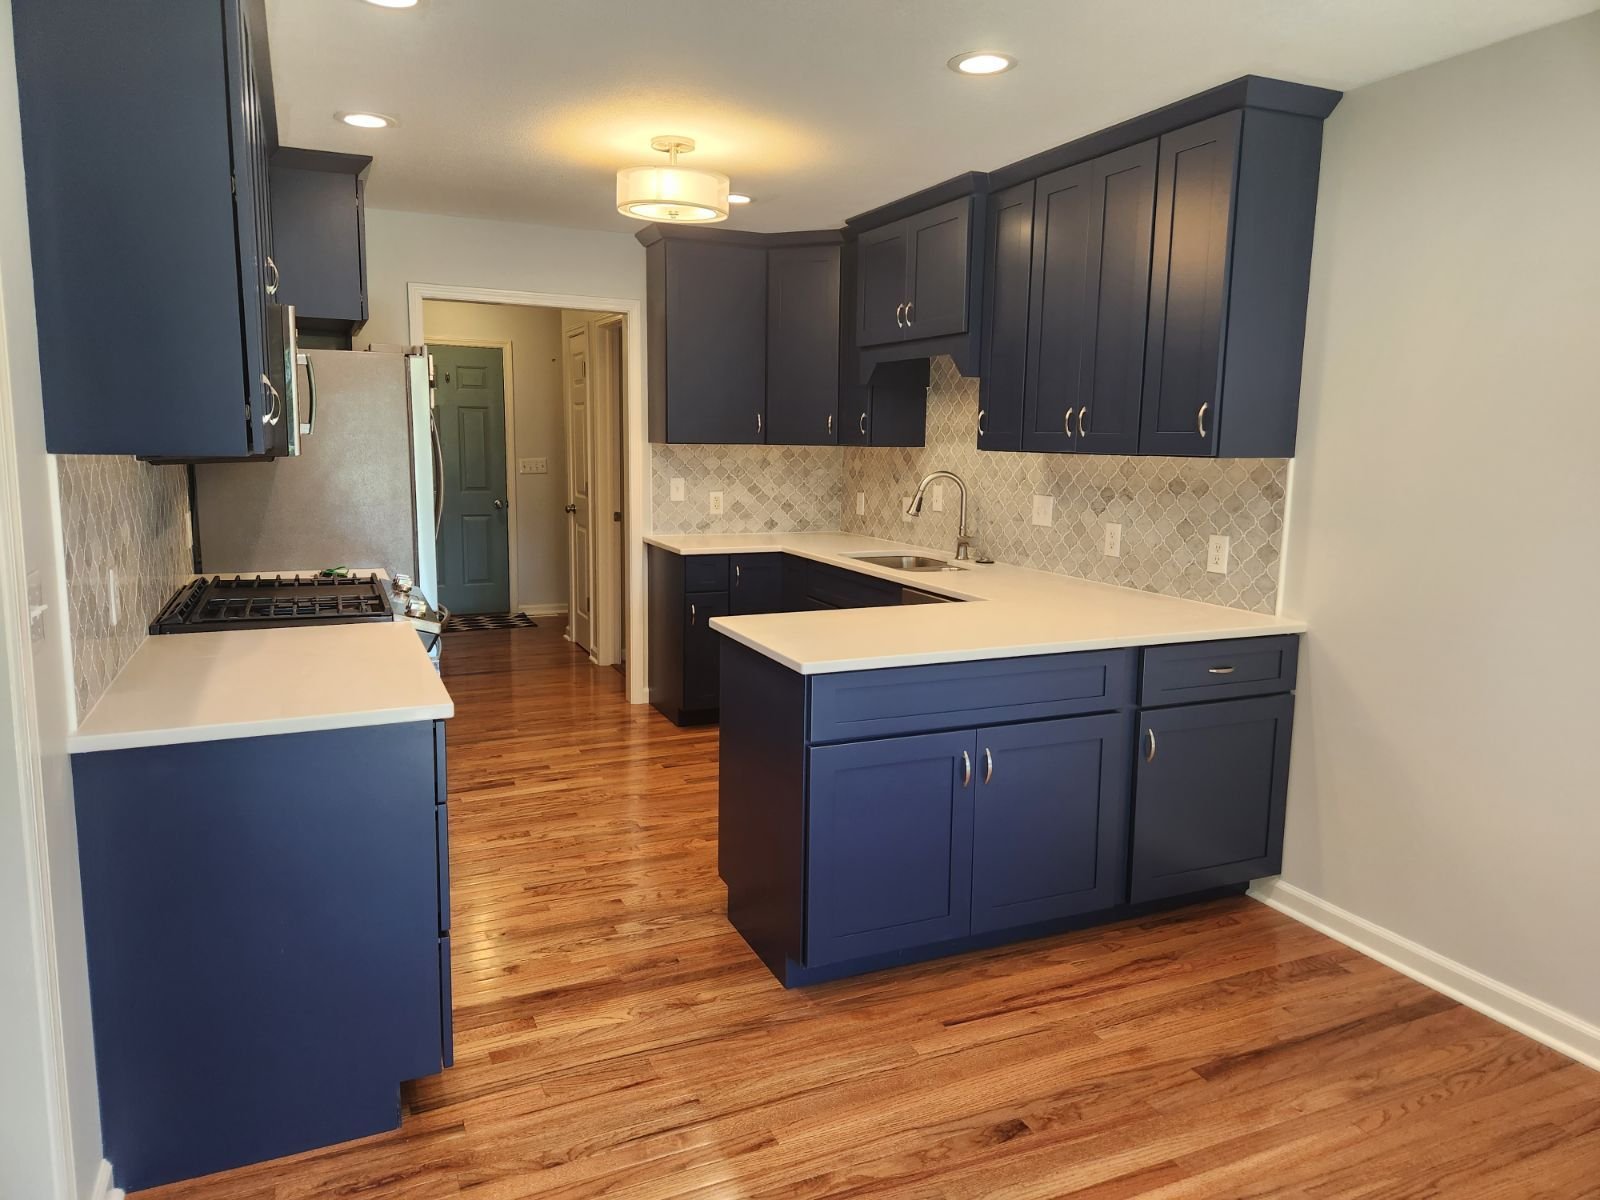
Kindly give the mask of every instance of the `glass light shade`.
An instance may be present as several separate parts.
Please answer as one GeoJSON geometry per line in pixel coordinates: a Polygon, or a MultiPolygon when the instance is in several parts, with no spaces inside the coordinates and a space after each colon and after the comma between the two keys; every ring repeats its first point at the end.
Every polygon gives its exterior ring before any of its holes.
{"type": "Polygon", "coordinates": [[[642,220],[684,223],[707,223],[725,220],[728,216],[729,178],[721,173],[674,166],[624,168],[617,173],[617,208],[622,214],[642,220]]]}

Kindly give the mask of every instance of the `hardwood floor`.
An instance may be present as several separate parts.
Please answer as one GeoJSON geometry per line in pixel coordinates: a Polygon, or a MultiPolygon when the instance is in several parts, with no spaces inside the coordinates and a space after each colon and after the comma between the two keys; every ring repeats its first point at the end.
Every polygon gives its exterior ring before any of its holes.
{"type": "Polygon", "coordinates": [[[649,708],[626,705],[619,673],[592,667],[547,624],[539,629],[457,635],[446,643],[446,679],[459,707],[449,730],[456,1066],[407,1088],[404,1126],[389,1134],[141,1194],[171,1200],[308,1200],[330,1197],[501,1200],[537,1197],[1070,1197],[1600,1197],[1600,1076],[1247,898],[798,991],[783,991],[726,923],[715,865],[716,731],[678,731],[649,708]]]}

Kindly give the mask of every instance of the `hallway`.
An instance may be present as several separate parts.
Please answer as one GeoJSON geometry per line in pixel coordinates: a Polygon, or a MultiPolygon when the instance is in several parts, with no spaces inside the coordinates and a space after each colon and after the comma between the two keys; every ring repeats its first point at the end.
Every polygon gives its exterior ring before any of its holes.
{"type": "Polygon", "coordinates": [[[649,707],[624,704],[622,675],[589,664],[549,622],[538,629],[456,635],[445,644],[445,674],[459,714],[449,726],[456,1066],[407,1088],[405,1126],[394,1133],[142,1194],[172,1200],[322,1200],[329,1197],[445,1198],[907,1195],[934,1197],[1416,1195],[1432,1186],[1452,1196],[1593,1195],[1600,1154],[1600,1077],[1248,898],[792,992],[782,990],[724,920],[715,863],[716,729],[677,730],[649,707]]]}

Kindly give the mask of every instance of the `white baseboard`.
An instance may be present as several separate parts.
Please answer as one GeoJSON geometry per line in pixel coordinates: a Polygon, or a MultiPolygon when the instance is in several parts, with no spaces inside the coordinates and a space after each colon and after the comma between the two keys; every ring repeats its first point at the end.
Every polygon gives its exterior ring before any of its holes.
{"type": "Polygon", "coordinates": [[[109,1161],[103,1159],[95,1176],[89,1200],[124,1200],[125,1194],[123,1190],[113,1186],[113,1168],[109,1161]]]}
{"type": "Polygon", "coordinates": [[[568,611],[567,604],[557,604],[535,605],[522,605],[518,607],[519,612],[530,617],[549,617],[566,615],[568,611]]]}
{"type": "Polygon", "coordinates": [[[1279,878],[1252,883],[1249,894],[1265,904],[1337,940],[1435,990],[1594,1069],[1600,1070],[1600,1027],[1560,1009],[1337,906],[1279,878]]]}

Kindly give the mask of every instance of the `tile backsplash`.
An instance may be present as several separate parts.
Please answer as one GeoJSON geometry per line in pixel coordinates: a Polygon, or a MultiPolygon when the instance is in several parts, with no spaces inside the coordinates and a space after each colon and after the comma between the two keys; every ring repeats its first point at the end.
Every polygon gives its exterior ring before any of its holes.
{"type": "Polygon", "coordinates": [[[720,533],[825,530],[839,529],[844,493],[841,448],[829,446],[820,447],[653,444],[651,450],[653,531],[663,533],[720,533]],[[723,494],[723,514],[709,514],[709,496],[715,490],[723,494]],[[673,478],[684,479],[685,499],[672,501],[670,487],[673,478]]]}
{"type": "Polygon", "coordinates": [[[934,359],[928,402],[926,447],[914,449],[849,448],[844,451],[844,529],[946,551],[955,547],[958,507],[955,486],[945,481],[944,512],[925,511],[907,523],[902,517],[902,501],[927,472],[943,468],[959,474],[969,487],[969,522],[975,547],[998,561],[1261,612],[1272,612],[1277,600],[1288,460],[1187,458],[981,452],[975,449],[979,380],[962,378],[948,358],[934,359]],[[1205,571],[1208,538],[1217,533],[1231,539],[1229,570],[1225,575],[1205,571]],[[1031,524],[1034,495],[1053,498],[1054,525],[1031,524]],[[1104,524],[1121,524],[1121,558],[1103,554],[1104,524]],[[856,493],[865,493],[865,514],[855,513],[856,493]]]}
{"type": "Polygon", "coordinates": [[[77,713],[81,721],[147,635],[148,624],[176,588],[192,573],[187,537],[189,510],[186,470],[180,466],[151,466],[128,457],[62,456],[57,459],[77,713]],[[114,571],[116,619],[113,623],[110,578],[114,571]]]}

